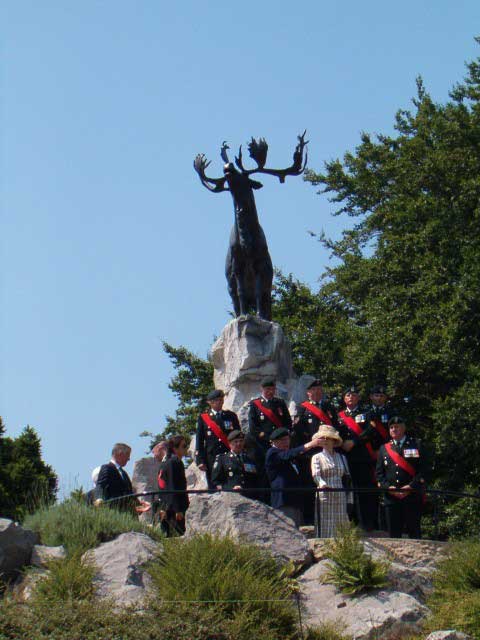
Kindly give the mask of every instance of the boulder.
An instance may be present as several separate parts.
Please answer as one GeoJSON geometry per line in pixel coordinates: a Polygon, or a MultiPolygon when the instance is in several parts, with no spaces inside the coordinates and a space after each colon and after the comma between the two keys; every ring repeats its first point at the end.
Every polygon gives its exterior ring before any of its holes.
{"type": "Polygon", "coordinates": [[[340,593],[334,585],[320,583],[329,565],[329,560],[323,560],[308,569],[298,580],[301,596],[305,606],[307,624],[314,625],[325,623],[335,624],[355,640],[379,638],[383,640],[393,640],[403,636],[420,633],[422,621],[430,611],[413,596],[401,592],[382,589],[355,596],[347,596],[340,593]]]}
{"type": "MultiPolygon", "coordinates": [[[[140,458],[135,462],[132,477],[132,485],[135,493],[154,491],[158,490],[157,478],[159,470],[160,464],[152,455],[148,457],[140,458]]],[[[145,500],[150,500],[150,497],[146,497],[145,500]]]]}
{"type": "Polygon", "coordinates": [[[205,472],[200,470],[196,463],[192,462],[187,468],[185,472],[186,476],[187,484],[187,489],[193,489],[204,490],[208,489],[208,485],[205,472]]]}
{"type": "Polygon", "coordinates": [[[25,602],[30,600],[39,581],[50,574],[48,570],[34,567],[25,573],[21,573],[15,581],[12,588],[12,593],[15,599],[21,602],[25,602]]]}
{"type": "Polygon", "coordinates": [[[59,560],[65,558],[65,550],[63,546],[57,546],[53,547],[42,545],[36,545],[33,547],[30,564],[38,568],[47,568],[48,563],[52,560],[59,560]]]}
{"type": "Polygon", "coordinates": [[[425,640],[471,640],[471,636],[465,634],[461,632],[454,630],[440,630],[429,634],[425,640]]]}
{"type": "Polygon", "coordinates": [[[211,359],[214,366],[214,386],[226,392],[225,407],[239,414],[242,426],[246,424],[246,405],[252,397],[258,396],[261,379],[267,376],[273,376],[277,381],[277,393],[288,402],[289,396],[289,387],[294,385],[290,346],[280,325],[276,323],[267,321],[256,316],[241,316],[228,323],[211,349],[211,359]]]}
{"type": "Polygon", "coordinates": [[[292,520],[276,510],[258,501],[252,500],[235,493],[216,493],[205,495],[197,495],[191,498],[191,505],[186,514],[187,536],[208,532],[223,535],[230,535],[235,539],[257,545],[268,550],[273,556],[282,561],[291,561],[297,564],[311,563],[311,555],[308,542],[304,535],[297,530],[292,520]]]}
{"type": "Polygon", "coordinates": [[[148,561],[161,549],[160,545],[144,534],[131,532],[122,534],[112,541],[104,543],[95,549],[89,551],[84,554],[83,558],[94,563],[97,569],[94,581],[96,586],[97,595],[102,598],[113,597],[118,607],[134,604],[140,605],[150,584],[150,578],[142,566],[148,561]]]}
{"type": "Polygon", "coordinates": [[[8,519],[0,519],[0,575],[4,578],[9,579],[15,577],[22,568],[30,563],[33,548],[36,543],[39,542],[38,535],[32,531],[28,530],[8,519]]]}

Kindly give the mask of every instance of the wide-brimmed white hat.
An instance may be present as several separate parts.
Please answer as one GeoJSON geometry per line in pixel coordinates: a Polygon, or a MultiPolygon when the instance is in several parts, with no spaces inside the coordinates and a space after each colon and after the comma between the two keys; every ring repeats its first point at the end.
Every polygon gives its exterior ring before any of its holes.
{"type": "Polygon", "coordinates": [[[340,446],[344,442],[335,428],[331,426],[326,424],[321,424],[319,428],[314,437],[323,437],[332,439],[337,441],[340,446]]]}

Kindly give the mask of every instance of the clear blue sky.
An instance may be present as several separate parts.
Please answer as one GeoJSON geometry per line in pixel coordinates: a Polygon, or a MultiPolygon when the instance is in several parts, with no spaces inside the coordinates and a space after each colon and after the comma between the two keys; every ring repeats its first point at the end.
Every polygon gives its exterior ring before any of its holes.
{"type": "MultiPolygon", "coordinates": [[[[221,175],[220,144],[226,139],[234,150],[252,136],[265,136],[270,144],[269,165],[280,167],[289,165],[298,132],[308,129],[310,167],[316,169],[358,144],[360,131],[391,132],[395,110],[409,106],[418,73],[435,100],[444,101],[452,85],[464,77],[464,62],[478,57],[479,0],[406,0],[400,4],[381,1],[306,2],[165,2],[161,0],[48,1],[7,0],[2,7],[1,134],[0,410],[10,435],[16,436],[27,423],[39,430],[45,458],[60,475],[63,492],[81,484],[90,487],[90,469],[108,459],[111,446],[117,440],[132,443],[134,460],[143,454],[147,440],[137,437],[142,430],[160,431],[176,403],[167,386],[173,371],[161,347],[162,340],[187,346],[203,357],[228,320],[229,301],[223,271],[229,231],[233,218],[231,196],[206,192],[192,169],[192,160],[199,151],[211,158],[210,174],[221,175]]],[[[314,286],[329,258],[306,230],[337,234],[345,221],[331,217],[332,205],[299,178],[289,178],[285,184],[263,175],[264,189],[257,193],[257,205],[275,265],[314,286]]]]}

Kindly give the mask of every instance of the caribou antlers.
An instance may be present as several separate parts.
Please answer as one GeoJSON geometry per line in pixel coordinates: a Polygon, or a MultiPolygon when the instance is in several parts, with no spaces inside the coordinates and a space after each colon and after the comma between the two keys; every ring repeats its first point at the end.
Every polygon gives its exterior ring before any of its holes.
{"type": "Polygon", "coordinates": [[[238,155],[235,159],[236,166],[245,174],[262,173],[277,176],[283,184],[287,175],[298,175],[304,172],[308,158],[307,152],[305,152],[305,160],[303,160],[303,153],[308,141],[305,141],[306,129],[301,135],[297,136],[298,142],[293,155],[293,162],[291,166],[285,169],[264,169],[268,151],[268,145],[265,139],[261,138],[257,141],[252,137],[248,147],[250,157],[256,162],[258,168],[248,170],[244,168],[242,158],[242,147],[240,146],[238,155]]]}
{"type": "MultiPolygon", "coordinates": [[[[206,188],[213,192],[220,192],[229,190],[225,185],[226,177],[218,178],[210,178],[205,175],[205,170],[210,164],[205,155],[203,154],[197,154],[193,164],[195,170],[199,176],[201,182],[206,188]]],[[[222,150],[223,152],[223,145],[222,150]]]]}
{"type": "MultiPolygon", "coordinates": [[[[298,141],[293,156],[293,162],[291,166],[285,169],[265,169],[268,150],[268,145],[265,139],[260,137],[258,141],[252,138],[248,146],[249,156],[256,162],[258,168],[252,169],[247,169],[243,166],[242,149],[240,145],[238,156],[235,157],[235,163],[241,173],[248,176],[254,173],[262,173],[278,177],[281,183],[284,183],[287,175],[300,175],[305,169],[308,158],[308,154],[305,150],[305,160],[303,157],[305,148],[308,143],[305,139],[306,129],[302,134],[297,136],[298,141]]],[[[211,191],[218,192],[230,190],[225,186],[226,178],[210,178],[205,175],[205,169],[211,164],[206,158],[204,154],[198,154],[194,161],[194,167],[200,178],[203,185],[211,191]]],[[[225,140],[222,145],[220,154],[225,163],[229,163],[227,152],[228,146],[225,140]]]]}

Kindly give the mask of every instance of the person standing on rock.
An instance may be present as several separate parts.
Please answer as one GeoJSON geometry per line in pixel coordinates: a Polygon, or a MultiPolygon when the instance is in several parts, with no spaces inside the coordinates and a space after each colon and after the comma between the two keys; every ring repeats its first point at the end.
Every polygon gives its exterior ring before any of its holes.
{"type": "Polygon", "coordinates": [[[292,426],[292,420],[286,404],[284,400],[275,396],[276,390],[276,381],[272,378],[264,378],[261,383],[261,395],[250,401],[248,412],[248,433],[256,442],[265,455],[271,444],[271,436],[274,430],[281,428],[286,428],[290,434],[292,426]]]}
{"type": "Polygon", "coordinates": [[[213,467],[212,476],[212,483],[219,489],[230,489],[237,490],[246,497],[253,499],[257,497],[256,493],[253,490],[259,487],[259,476],[255,462],[244,452],[245,436],[240,430],[235,430],[228,435],[231,451],[227,453],[219,454],[216,459],[213,467]],[[243,492],[244,488],[248,491],[243,492]]]}
{"type": "Polygon", "coordinates": [[[345,409],[338,414],[342,425],[348,429],[348,435],[343,444],[343,448],[346,453],[354,488],[365,489],[372,489],[372,492],[360,492],[355,495],[355,514],[354,519],[365,531],[370,531],[378,527],[378,496],[376,490],[375,468],[378,450],[382,443],[381,439],[366,408],[361,405],[359,390],[354,386],[345,389],[344,396],[345,409]]]}
{"type": "Polygon", "coordinates": [[[102,465],[99,472],[95,488],[95,506],[100,506],[103,502],[111,500],[110,506],[126,511],[135,513],[135,508],[137,507],[145,511],[151,507],[145,501],[133,498],[128,498],[133,492],[131,481],[127,473],[123,468],[127,464],[130,459],[131,449],[129,445],[122,443],[116,443],[112,449],[112,457],[109,463],[102,465]]]}
{"type": "Polygon", "coordinates": [[[347,500],[353,500],[352,494],[342,491],[327,491],[331,489],[343,490],[350,475],[347,462],[341,450],[342,441],[336,429],[329,425],[321,425],[317,433],[322,451],[315,453],[311,460],[312,475],[316,485],[321,490],[317,494],[316,524],[319,531],[319,537],[325,538],[335,537],[338,527],[349,522],[347,510],[347,500]]]}
{"type": "Polygon", "coordinates": [[[209,406],[209,411],[201,414],[198,419],[197,423],[196,440],[195,461],[200,470],[205,472],[209,489],[215,489],[215,485],[211,482],[211,476],[214,463],[217,455],[230,451],[228,436],[233,430],[240,430],[240,424],[237,416],[233,411],[223,410],[224,396],[224,392],[220,390],[212,390],[207,397],[207,402],[209,406]]]}
{"type": "Polygon", "coordinates": [[[187,484],[184,465],[182,459],[188,449],[184,436],[177,435],[171,438],[168,442],[167,454],[161,463],[158,478],[158,487],[165,492],[159,495],[159,511],[161,528],[167,536],[176,535],[183,535],[185,531],[185,513],[189,506],[189,499],[187,491],[187,484]]]}
{"type": "Polygon", "coordinates": [[[401,538],[404,531],[408,534],[409,538],[421,539],[421,516],[423,504],[423,491],[425,484],[424,476],[425,470],[425,459],[420,442],[413,437],[406,434],[406,427],[405,420],[399,416],[395,416],[390,419],[388,424],[391,441],[380,448],[376,468],[376,474],[378,486],[386,490],[384,500],[386,518],[389,535],[394,538],[401,538]]]}
{"type": "Polygon", "coordinates": [[[271,488],[271,506],[279,510],[294,521],[297,526],[303,525],[304,491],[284,491],[294,489],[303,489],[304,485],[298,462],[298,458],[310,450],[320,446],[316,434],[311,441],[294,448],[290,448],[290,431],[282,426],[271,433],[271,446],[266,453],[265,466],[271,488]]]}
{"type": "MultiPolygon", "coordinates": [[[[296,413],[293,430],[293,447],[308,442],[323,424],[329,425],[336,429],[340,436],[341,440],[348,438],[348,429],[339,422],[336,410],[333,404],[324,399],[323,385],[321,379],[314,379],[306,389],[307,399],[296,406],[296,413]]],[[[304,480],[305,486],[311,486],[313,491],[305,496],[305,505],[304,518],[307,525],[313,523],[315,502],[315,484],[311,472],[311,455],[307,454],[299,461],[304,480]]]]}

